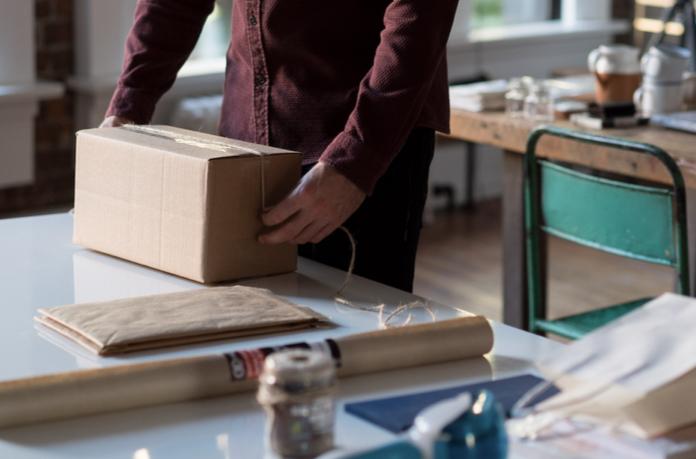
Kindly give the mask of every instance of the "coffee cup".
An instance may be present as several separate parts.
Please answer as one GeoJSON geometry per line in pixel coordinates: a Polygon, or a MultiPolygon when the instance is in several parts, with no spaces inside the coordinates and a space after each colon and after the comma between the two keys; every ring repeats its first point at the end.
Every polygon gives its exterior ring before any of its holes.
{"type": "Polygon", "coordinates": [[[690,55],[690,51],[686,48],[670,44],[663,43],[652,47],[645,53],[641,59],[641,69],[644,77],[660,82],[676,83],[681,81],[684,73],[686,71],[690,55]]]}
{"type": "Polygon", "coordinates": [[[683,105],[683,87],[681,83],[672,84],[660,83],[649,79],[644,81],[640,88],[635,91],[633,100],[636,107],[642,115],[649,116],[656,114],[662,114],[676,112],[681,110],[683,105]]]}
{"type": "Polygon", "coordinates": [[[642,77],[639,60],[639,49],[634,47],[625,45],[602,45],[590,53],[588,57],[588,67],[595,76],[595,96],[598,104],[631,102],[634,93],[640,85],[642,77]]]}

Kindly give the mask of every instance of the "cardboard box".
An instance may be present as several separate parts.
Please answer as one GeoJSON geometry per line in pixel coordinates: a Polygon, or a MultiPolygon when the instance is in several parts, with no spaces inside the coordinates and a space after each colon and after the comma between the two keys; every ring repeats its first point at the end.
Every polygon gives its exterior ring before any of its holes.
{"type": "Polygon", "coordinates": [[[80,131],[77,135],[74,235],[74,242],[92,249],[200,282],[209,283],[288,272],[296,269],[296,247],[288,244],[271,246],[258,244],[256,238],[263,228],[260,217],[264,203],[268,206],[275,204],[291,191],[300,177],[301,157],[299,153],[166,126],[129,126],[120,128],[103,128],[80,131]]]}

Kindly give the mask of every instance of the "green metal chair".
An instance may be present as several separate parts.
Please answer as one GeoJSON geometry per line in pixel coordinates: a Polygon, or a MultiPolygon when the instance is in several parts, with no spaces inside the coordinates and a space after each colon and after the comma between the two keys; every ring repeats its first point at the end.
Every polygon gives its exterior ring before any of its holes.
{"type": "Polygon", "coordinates": [[[689,296],[688,255],[686,229],[685,189],[682,174],[673,159],[661,149],[651,145],[550,126],[540,126],[529,135],[525,159],[524,205],[525,213],[528,302],[528,330],[537,333],[552,333],[566,338],[575,339],[635,309],[651,299],[645,298],[553,320],[547,319],[546,295],[541,263],[541,240],[542,232],[603,251],[656,264],[671,266],[677,273],[677,292],[689,296]],[[542,136],[551,136],[653,156],[660,161],[671,175],[673,186],[640,185],[589,174],[536,157],[537,146],[542,136]]]}

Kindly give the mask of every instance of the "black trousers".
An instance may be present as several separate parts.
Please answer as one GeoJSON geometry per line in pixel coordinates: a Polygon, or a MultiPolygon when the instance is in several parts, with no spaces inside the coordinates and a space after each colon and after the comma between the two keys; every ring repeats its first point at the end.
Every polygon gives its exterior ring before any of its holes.
{"type": "MultiPolygon", "coordinates": [[[[428,189],[428,176],[434,150],[435,134],[433,129],[416,128],[411,133],[404,145],[385,173],[378,182],[373,193],[344,224],[356,240],[356,261],[354,273],[372,280],[412,293],[416,253],[422,224],[422,216],[428,189]]],[[[318,244],[306,244],[299,247],[299,255],[343,270],[348,270],[351,254],[350,242],[343,231],[336,231],[318,244]]],[[[303,167],[303,173],[307,172],[312,166],[303,167]]]]}

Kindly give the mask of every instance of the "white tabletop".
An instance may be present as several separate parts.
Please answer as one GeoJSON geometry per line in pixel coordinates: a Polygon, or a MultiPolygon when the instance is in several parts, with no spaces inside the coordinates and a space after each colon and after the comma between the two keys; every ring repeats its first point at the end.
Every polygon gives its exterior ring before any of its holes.
{"type": "MultiPolygon", "coordinates": [[[[332,302],[333,294],[344,278],[342,272],[302,259],[297,273],[242,282],[246,285],[262,286],[325,315],[340,326],[335,328],[194,346],[116,358],[99,358],[60,337],[36,327],[33,318],[38,308],[42,307],[201,288],[198,284],[71,245],[72,218],[68,213],[0,221],[0,304],[2,316],[0,323],[0,380],[173,357],[206,354],[342,335],[375,329],[379,324],[375,313],[344,308],[332,302]]],[[[195,401],[0,431],[0,458],[24,459],[35,458],[108,458],[141,459],[180,458],[251,459],[264,456],[263,431],[264,415],[251,394],[195,401]]],[[[481,359],[345,379],[341,381],[337,411],[337,444],[366,447],[393,438],[390,433],[345,413],[342,406],[346,402],[441,387],[529,372],[531,360],[560,346],[546,339],[495,323],[495,346],[492,353],[481,359]]],[[[354,278],[344,296],[361,305],[383,303],[397,305],[414,300],[412,295],[360,278],[354,278]]],[[[432,304],[438,320],[458,315],[454,309],[432,304]]],[[[431,320],[425,311],[413,311],[416,321],[431,320]]]]}

